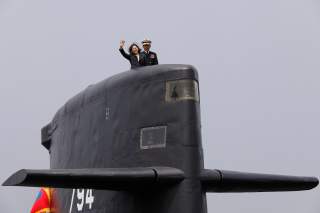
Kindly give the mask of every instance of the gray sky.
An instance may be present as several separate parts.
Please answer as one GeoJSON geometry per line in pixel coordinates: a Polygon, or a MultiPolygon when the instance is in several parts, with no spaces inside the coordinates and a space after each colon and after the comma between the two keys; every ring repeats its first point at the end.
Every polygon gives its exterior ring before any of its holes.
{"type": "MultiPolygon", "coordinates": [[[[49,122],[58,108],[68,99],[87,86],[129,68],[129,64],[118,52],[119,40],[123,38],[129,42],[142,40],[145,36],[153,40],[153,48],[158,54],[160,63],[182,63],[194,65],[199,70],[200,82],[203,143],[206,167],[234,170],[297,175],[312,175],[320,177],[319,163],[320,115],[320,2],[316,0],[241,0],[175,1],[171,0],[151,1],[96,1],[72,0],[67,1],[21,0],[0,0],[0,68],[1,72],[0,85],[0,137],[1,145],[0,154],[0,183],[17,170],[23,168],[49,168],[48,152],[40,145],[40,128],[49,122]]],[[[248,212],[273,213],[277,212],[304,213],[320,213],[320,192],[319,188],[312,191],[283,193],[239,194],[208,194],[208,212],[248,212]]],[[[38,190],[33,188],[0,187],[0,202],[1,212],[15,213],[28,212],[32,205],[38,190]]]]}

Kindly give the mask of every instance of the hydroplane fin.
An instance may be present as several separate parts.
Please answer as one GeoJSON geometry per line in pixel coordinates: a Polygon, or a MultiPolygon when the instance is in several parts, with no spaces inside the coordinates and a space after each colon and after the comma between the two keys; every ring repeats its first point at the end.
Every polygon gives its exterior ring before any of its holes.
{"type": "Polygon", "coordinates": [[[244,192],[263,192],[286,191],[295,191],[308,190],[313,188],[317,186],[319,182],[317,178],[313,177],[302,177],[292,176],[276,175],[266,174],[248,173],[231,171],[217,170],[204,170],[201,174],[201,180],[205,191],[210,192],[237,192],[235,193],[244,192]]]}
{"type": "Polygon", "coordinates": [[[178,183],[184,179],[184,173],[180,170],[168,167],[149,167],[147,168],[108,168],[98,169],[94,168],[90,169],[61,169],[39,170],[29,170],[23,169],[15,173],[4,182],[2,186],[18,186],[41,187],[66,188],[87,188],[94,189],[117,190],[127,190],[143,188],[150,186],[168,185],[178,183]]]}

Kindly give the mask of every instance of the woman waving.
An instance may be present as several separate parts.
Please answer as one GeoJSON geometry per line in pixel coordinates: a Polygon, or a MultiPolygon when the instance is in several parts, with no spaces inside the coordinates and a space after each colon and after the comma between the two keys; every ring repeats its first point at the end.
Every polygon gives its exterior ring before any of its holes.
{"type": "Polygon", "coordinates": [[[135,43],[131,44],[128,50],[129,50],[129,54],[125,52],[124,47],[125,41],[123,40],[120,41],[120,46],[119,50],[122,55],[130,62],[132,70],[133,68],[137,68],[141,66],[145,66],[145,58],[144,54],[141,54],[141,50],[139,46],[135,43]]]}

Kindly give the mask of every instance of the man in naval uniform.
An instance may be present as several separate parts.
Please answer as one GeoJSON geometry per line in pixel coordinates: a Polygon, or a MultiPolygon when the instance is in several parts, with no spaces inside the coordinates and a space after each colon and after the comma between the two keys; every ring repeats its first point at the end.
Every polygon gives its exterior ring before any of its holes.
{"type": "Polygon", "coordinates": [[[144,51],[142,53],[145,57],[145,65],[148,66],[153,65],[157,65],[158,63],[157,54],[154,52],[150,51],[151,45],[152,42],[150,40],[146,39],[145,38],[142,42],[142,44],[144,51]]]}

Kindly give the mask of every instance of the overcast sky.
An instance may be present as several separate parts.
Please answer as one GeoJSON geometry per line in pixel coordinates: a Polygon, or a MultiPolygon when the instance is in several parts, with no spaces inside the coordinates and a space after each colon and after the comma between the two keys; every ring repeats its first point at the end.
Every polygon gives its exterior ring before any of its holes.
{"type": "MultiPolygon", "coordinates": [[[[192,64],[198,69],[200,77],[202,132],[206,167],[255,172],[320,176],[320,36],[320,0],[238,0],[178,1],[168,0],[154,1],[50,0],[0,0],[0,132],[0,183],[20,168],[49,168],[49,154],[40,144],[40,129],[49,122],[58,108],[79,91],[91,84],[128,69],[130,64],[118,53],[119,40],[124,38],[127,42],[140,41],[146,37],[153,41],[153,50],[158,53],[159,62],[163,64],[177,63],[192,64]]],[[[320,213],[320,188],[311,191],[282,193],[240,194],[208,194],[208,212],[232,213],[236,212],[257,213],[275,213],[279,212],[302,213],[320,213]]],[[[29,212],[38,188],[0,187],[0,212],[11,213],[29,212]]]]}

